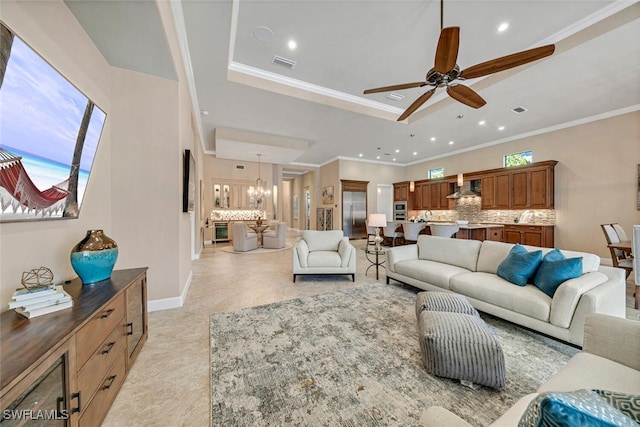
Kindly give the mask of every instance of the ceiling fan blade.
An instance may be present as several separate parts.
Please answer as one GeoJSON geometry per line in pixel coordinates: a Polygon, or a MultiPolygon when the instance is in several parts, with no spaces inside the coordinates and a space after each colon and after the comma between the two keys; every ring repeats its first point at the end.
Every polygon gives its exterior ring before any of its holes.
{"type": "Polygon", "coordinates": [[[459,77],[468,79],[480,77],[498,72],[525,64],[554,54],[555,46],[554,44],[523,51],[481,63],[468,68],[464,70],[460,73],[459,77]]]}
{"type": "Polygon", "coordinates": [[[432,96],[435,92],[435,88],[428,91],[423,94],[412,103],[402,114],[396,121],[402,121],[412,114],[414,112],[432,96]]]}
{"type": "Polygon", "coordinates": [[[457,84],[455,85],[451,85],[447,87],[447,93],[454,99],[466,105],[476,109],[481,107],[487,103],[482,97],[469,87],[464,85],[457,84]]]}
{"type": "Polygon", "coordinates": [[[365,94],[384,92],[397,90],[401,90],[411,88],[425,86],[427,82],[421,81],[423,82],[408,83],[389,86],[365,90],[364,93],[365,94]]]}
{"type": "Polygon", "coordinates": [[[457,60],[459,45],[459,27],[448,27],[441,30],[436,52],[435,59],[434,70],[443,74],[447,73],[455,67],[457,60]]]}

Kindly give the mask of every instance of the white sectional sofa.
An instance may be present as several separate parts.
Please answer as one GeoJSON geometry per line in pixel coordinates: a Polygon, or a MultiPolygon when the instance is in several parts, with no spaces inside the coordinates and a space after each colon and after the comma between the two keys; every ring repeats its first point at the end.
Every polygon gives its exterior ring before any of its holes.
{"type": "MultiPolygon", "coordinates": [[[[568,258],[582,257],[583,274],[579,277],[565,281],[560,285],[552,298],[533,285],[518,286],[511,283],[496,274],[499,265],[507,256],[514,245],[500,242],[456,239],[425,235],[421,235],[416,244],[394,247],[387,250],[386,275],[388,285],[391,279],[425,290],[447,291],[465,295],[476,309],[579,346],[583,344],[585,317],[590,313],[598,313],[625,318],[625,278],[623,270],[600,265],[600,258],[593,254],[562,250],[563,255],[568,258]]],[[[524,246],[528,251],[541,249],[543,255],[552,249],[524,246]]]]}
{"type": "MultiPolygon", "coordinates": [[[[540,392],[569,392],[582,389],[594,389],[607,390],[636,395],[640,395],[640,334],[640,322],[636,321],[595,314],[589,314],[586,319],[584,346],[583,351],[574,356],[565,367],[539,388],[537,393],[530,394],[523,397],[490,426],[501,427],[516,426],[529,405],[540,392]]],[[[420,427],[472,427],[468,423],[442,407],[429,407],[423,414],[420,420],[420,427]]]]}

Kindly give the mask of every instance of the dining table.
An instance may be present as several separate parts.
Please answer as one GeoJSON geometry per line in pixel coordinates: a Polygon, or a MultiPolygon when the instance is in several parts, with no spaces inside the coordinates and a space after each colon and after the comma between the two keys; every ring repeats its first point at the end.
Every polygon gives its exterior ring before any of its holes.
{"type": "Polygon", "coordinates": [[[263,232],[269,228],[269,225],[261,225],[255,224],[253,225],[249,225],[248,227],[254,231],[256,232],[258,240],[258,246],[261,247],[263,246],[263,232]]]}

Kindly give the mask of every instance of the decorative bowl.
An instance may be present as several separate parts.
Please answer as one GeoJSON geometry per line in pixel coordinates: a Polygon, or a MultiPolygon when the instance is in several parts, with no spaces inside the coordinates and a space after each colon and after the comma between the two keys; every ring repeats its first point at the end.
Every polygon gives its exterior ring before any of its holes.
{"type": "Polygon", "coordinates": [[[470,222],[467,220],[458,220],[455,222],[459,225],[466,225],[470,222]]]}

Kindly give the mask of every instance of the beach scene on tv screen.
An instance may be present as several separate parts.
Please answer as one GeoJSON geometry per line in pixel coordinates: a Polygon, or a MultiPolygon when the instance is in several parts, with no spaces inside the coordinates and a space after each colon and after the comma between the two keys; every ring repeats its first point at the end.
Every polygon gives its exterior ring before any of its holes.
{"type": "Polygon", "coordinates": [[[105,113],[15,34],[2,24],[2,36],[11,38],[9,55],[6,62],[4,39],[0,64],[2,72],[0,83],[0,222],[42,219],[77,218],[86,192],[93,163],[106,117],[105,113]]]}

